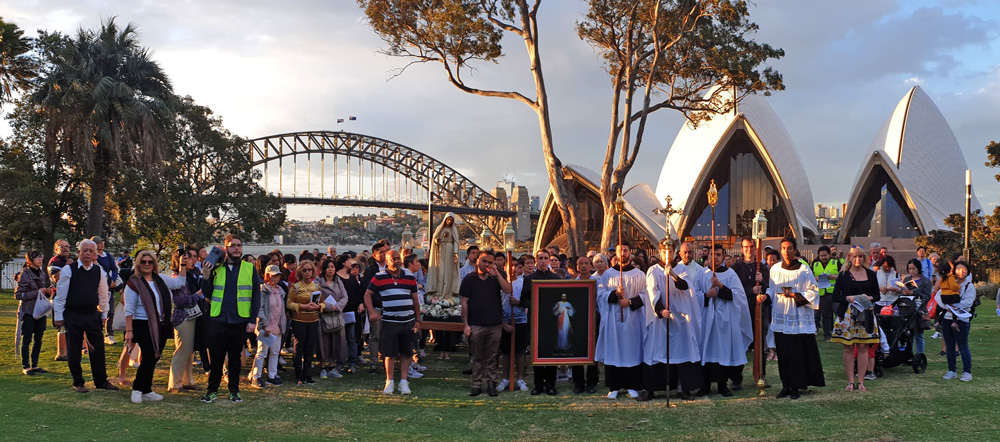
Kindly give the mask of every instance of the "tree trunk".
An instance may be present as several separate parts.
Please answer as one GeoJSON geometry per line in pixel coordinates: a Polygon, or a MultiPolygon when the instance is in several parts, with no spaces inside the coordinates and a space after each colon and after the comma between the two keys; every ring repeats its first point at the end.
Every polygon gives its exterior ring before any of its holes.
{"type": "Polygon", "coordinates": [[[569,188],[564,176],[562,163],[554,153],[553,137],[550,120],[548,101],[537,38],[538,38],[537,23],[536,19],[528,14],[528,8],[526,2],[520,1],[519,6],[524,33],[523,37],[531,64],[531,70],[536,84],[536,104],[534,108],[538,117],[543,156],[547,167],[549,182],[555,202],[565,226],[568,243],[567,256],[580,256],[586,253],[586,246],[584,238],[584,232],[579,228],[578,203],[576,196],[569,188]]]}
{"type": "Polygon", "coordinates": [[[108,177],[102,173],[96,173],[90,185],[91,191],[86,233],[87,237],[96,236],[102,236],[107,193],[110,185],[108,177]]]}
{"type": "Polygon", "coordinates": [[[615,210],[614,202],[617,197],[618,191],[622,187],[619,181],[611,181],[611,183],[605,186],[606,192],[602,188],[601,198],[602,196],[603,219],[601,235],[600,250],[606,250],[614,245],[618,244],[618,216],[615,210]]]}

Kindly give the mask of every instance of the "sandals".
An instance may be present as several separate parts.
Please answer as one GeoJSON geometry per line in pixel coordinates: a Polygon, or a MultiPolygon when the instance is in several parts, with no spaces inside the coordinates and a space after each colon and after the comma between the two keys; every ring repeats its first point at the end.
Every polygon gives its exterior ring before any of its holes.
{"type": "Polygon", "coordinates": [[[859,383],[857,389],[861,392],[867,392],[867,389],[863,383],[859,383]]]}
{"type": "Polygon", "coordinates": [[[854,385],[853,383],[849,383],[845,388],[845,391],[848,392],[852,392],[854,389],[854,385]]]}

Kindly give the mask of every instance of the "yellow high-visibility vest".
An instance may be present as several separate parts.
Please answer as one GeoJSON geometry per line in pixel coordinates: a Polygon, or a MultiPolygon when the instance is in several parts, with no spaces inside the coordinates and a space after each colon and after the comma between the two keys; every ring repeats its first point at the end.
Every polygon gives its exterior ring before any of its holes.
{"type": "MultiPolygon", "coordinates": [[[[241,261],[239,265],[239,272],[237,286],[237,312],[241,318],[249,318],[251,308],[253,281],[253,266],[248,263],[241,261]]],[[[221,308],[225,291],[225,286],[227,275],[227,266],[223,264],[216,271],[213,283],[214,287],[211,298],[210,317],[218,317],[221,313],[221,308]]]]}

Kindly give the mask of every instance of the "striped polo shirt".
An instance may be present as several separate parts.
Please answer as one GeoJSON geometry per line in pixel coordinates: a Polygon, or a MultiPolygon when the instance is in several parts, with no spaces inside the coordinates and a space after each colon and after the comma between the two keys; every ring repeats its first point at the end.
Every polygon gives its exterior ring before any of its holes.
{"type": "Polygon", "coordinates": [[[415,313],[413,307],[413,296],[417,291],[417,283],[415,277],[400,270],[399,276],[395,277],[386,271],[375,274],[367,288],[379,296],[382,302],[382,321],[404,323],[415,319],[415,313]]]}

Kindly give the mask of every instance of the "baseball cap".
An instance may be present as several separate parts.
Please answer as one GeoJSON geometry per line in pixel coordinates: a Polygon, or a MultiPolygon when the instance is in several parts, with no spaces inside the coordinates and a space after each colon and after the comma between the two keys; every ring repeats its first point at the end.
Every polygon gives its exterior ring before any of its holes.
{"type": "Polygon", "coordinates": [[[265,269],[265,274],[269,275],[273,275],[277,274],[278,275],[282,274],[281,270],[280,269],[277,265],[270,265],[265,269]]]}

